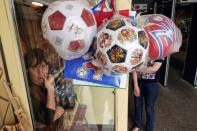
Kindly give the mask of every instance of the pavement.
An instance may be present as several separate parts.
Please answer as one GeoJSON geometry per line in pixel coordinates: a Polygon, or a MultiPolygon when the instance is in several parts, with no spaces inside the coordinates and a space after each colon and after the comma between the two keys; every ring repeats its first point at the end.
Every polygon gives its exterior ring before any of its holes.
{"type": "MultiPolygon", "coordinates": [[[[160,94],[158,98],[156,106],[155,119],[155,130],[153,131],[197,131],[197,89],[196,89],[183,80],[180,76],[181,76],[181,72],[172,67],[170,67],[169,74],[169,80],[168,85],[167,87],[163,87],[161,86],[160,94]]],[[[129,106],[128,127],[128,131],[130,131],[133,126],[134,111],[133,104],[133,99],[132,90],[129,97],[129,106]]],[[[144,131],[145,125],[145,113],[144,116],[143,123],[144,123],[142,131],[144,131]]]]}

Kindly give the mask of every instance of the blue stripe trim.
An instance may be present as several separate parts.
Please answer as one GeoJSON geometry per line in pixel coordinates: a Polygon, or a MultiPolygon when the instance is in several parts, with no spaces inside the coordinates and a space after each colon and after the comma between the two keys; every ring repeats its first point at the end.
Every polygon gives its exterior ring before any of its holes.
{"type": "Polygon", "coordinates": [[[161,43],[160,36],[159,37],[158,33],[164,33],[164,31],[159,31],[161,30],[157,31],[153,31],[150,33],[154,35],[152,35],[153,37],[156,41],[157,45],[159,49],[159,58],[162,58],[163,54],[164,56],[162,41],[161,43]]]}
{"type": "Polygon", "coordinates": [[[92,7],[92,11],[95,13],[101,12],[99,11],[94,10],[103,3],[101,2],[105,2],[102,0],[101,1],[96,4],[96,5],[92,7]]]}

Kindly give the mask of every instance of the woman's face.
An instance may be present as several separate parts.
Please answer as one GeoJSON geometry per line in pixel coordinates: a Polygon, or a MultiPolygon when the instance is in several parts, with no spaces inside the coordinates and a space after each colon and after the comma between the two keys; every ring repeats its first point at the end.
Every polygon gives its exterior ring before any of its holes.
{"type": "Polygon", "coordinates": [[[34,67],[30,67],[28,71],[29,71],[29,74],[32,82],[36,85],[40,86],[44,85],[44,81],[48,76],[49,67],[48,66],[46,63],[42,62],[42,63],[34,67]]]}

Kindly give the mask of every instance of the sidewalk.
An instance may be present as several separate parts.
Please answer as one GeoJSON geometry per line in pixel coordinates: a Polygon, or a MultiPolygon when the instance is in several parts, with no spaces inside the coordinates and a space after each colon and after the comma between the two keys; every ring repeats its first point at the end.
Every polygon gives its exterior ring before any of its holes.
{"type": "MultiPolygon", "coordinates": [[[[172,68],[170,68],[169,79],[169,83],[167,88],[161,87],[160,94],[159,98],[158,99],[156,107],[155,120],[155,131],[197,131],[197,89],[195,89],[189,85],[179,78],[176,71],[172,68]]],[[[129,96],[130,101],[129,102],[129,115],[128,119],[129,119],[128,125],[129,129],[133,126],[134,111],[133,104],[133,96],[129,96]]],[[[144,128],[145,126],[145,120],[144,122],[144,128]]]]}

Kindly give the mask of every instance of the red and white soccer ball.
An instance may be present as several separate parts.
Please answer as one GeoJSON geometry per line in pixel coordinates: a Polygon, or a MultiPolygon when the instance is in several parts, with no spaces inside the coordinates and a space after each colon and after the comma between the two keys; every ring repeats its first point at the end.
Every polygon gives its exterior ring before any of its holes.
{"type": "Polygon", "coordinates": [[[105,69],[117,73],[127,73],[131,72],[133,68],[142,64],[146,57],[149,45],[148,40],[147,34],[146,33],[143,29],[138,27],[134,24],[132,25],[128,18],[122,17],[116,17],[107,22],[105,26],[98,32],[97,37],[97,47],[95,55],[95,61],[101,66],[105,69]]]}
{"type": "Polygon", "coordinates": [[[71,0],[67,1],[56,1],[49,5],[49,6],[43,14],[41,26],[44,38],[46,38],[52,45],[56,50],[60,57],[61,56],[64,60],[69,60],[81,57],[81,56],[87,52],[97,31],[96,22],[93,14],[89,5],[86,3],[82,1],[78,0],[71,0]]]}
{"type": "Polygon", "coordinates": [[[148,35],[149,39],[150,46],[149,49],[149,57],[154,60],[155,59],[163,58],[173,53],[178,51],[182,43],[182,37],[181,32],[176,26],[174,22],[169,18],[161,14],[153,14],[149,15],[143,15],[139,17],[139,24],[144,28],[148,35]]]}

